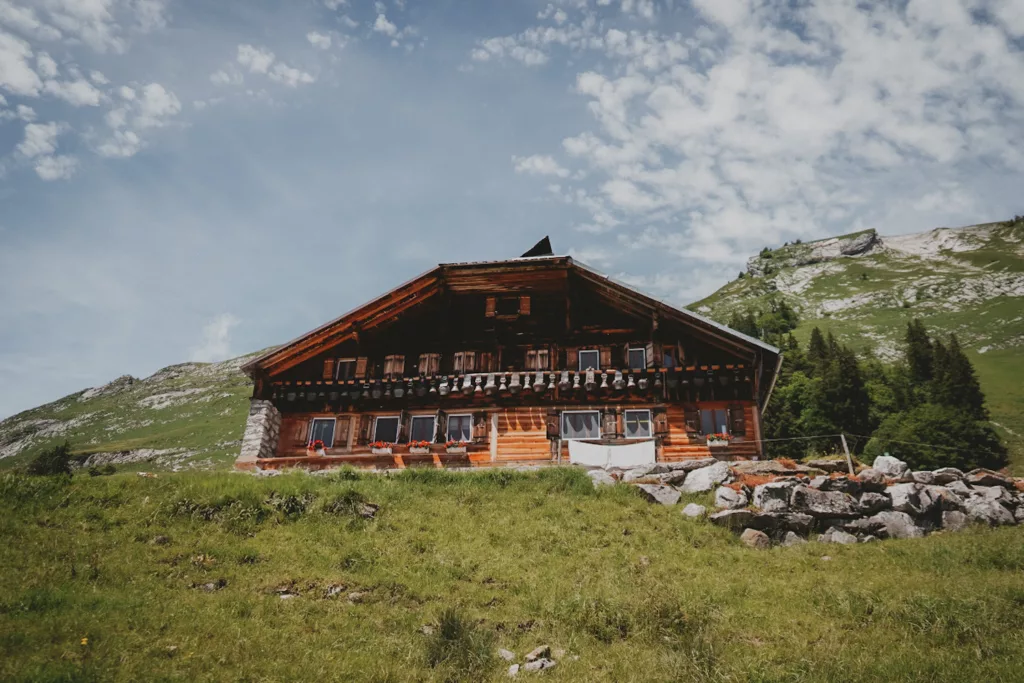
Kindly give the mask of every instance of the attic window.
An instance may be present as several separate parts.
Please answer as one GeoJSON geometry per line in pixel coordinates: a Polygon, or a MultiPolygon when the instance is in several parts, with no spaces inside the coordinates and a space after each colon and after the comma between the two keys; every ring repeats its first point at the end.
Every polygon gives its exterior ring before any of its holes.
{"type": "Polygon", "coordinates": [[[522,296],[512,296],[488,297],[486,303],[486,310],[485,315],[488,317],[513,318],[523,315],[529,315],[531,310],[529,296],[524,295],[522,296]]]}
{"type": "Polygon", "coordinates": [[[336,361],[336,380],[343,381],[354,379],[356,366],[356,358],[343,358],[336,361]]]}
{"type": "Polygon", "coordinates": [[[641,370],[646,369],[647,365],[646,356],[646,349],[642,347],[628,348],[628,365],[631,370],[641,370]]]}
{"type": "Polygon", "coordinates": [[[515,316],[519,314],[519,297],[501,297],[497,299],[496,314],[499,316],[515,316]]]}
{"type": "Polygon", "coordinates": [[[579,366],[579,371],[583,372],[589,369],[600,370],[600,353],[598,349],[591,349],[587,350],[580,350],[578,354],[579,366]]]}

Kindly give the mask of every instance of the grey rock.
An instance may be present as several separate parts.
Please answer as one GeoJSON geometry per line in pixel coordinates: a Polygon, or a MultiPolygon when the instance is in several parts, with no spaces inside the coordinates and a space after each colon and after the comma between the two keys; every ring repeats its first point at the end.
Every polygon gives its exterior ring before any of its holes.
{"type": "Polygon", "coordinates": [[[883,510],[891,508],[892,504],[891,498],[887,495],[882,493],[866,492],[861,495],[858,501],[859,509],[862,514],[868,515],[872,515],[883,510]]]}
{"type": "Polygon", "coordinates": [[[677,471],[688,472],[712,465],[718,461],[714,458],[701,458],[697,459],[691,459],[674,462],[662,463],[666,467],[671,471],[677,471]]]}
{"type": "Polygon", "coordinates": [[[955,480],[943,486],[949,491],[953,493],[962,499],[966,499],[975,495],[973,489],[962,480],[955,480]]]}
{"type": "Polygon", "coordinates": [[[981,468],[973,470],[965,475],[965,479],[967,483],[975,486],[1002,486],[1006,488],[1014,488],[1014,483],[1012,479],[991,470],[981,468]]]}
{"type": "Polygon", "coordinates": [[[691,471],[682,485],[681,490],[686,493],[695,493],[709,491],[718,485],[727,482],[731,477],[731,472],[728,463],[722,462],[717,462],[712,465],[691,471]]]}
{"type": "Polygon", "coordinates": [[[924,514],[929,507],[931,500],[922,498],[922,486],[914,483],[901,483],[888,487],[887,492],[892,502],[892,509],[901,512],[916,516],[924,514]]]}
{"type": "Polygon", "coordinates": [[[934,473],[930,471],[915,471],[910,474],[914,482],[922,484],[933,484],[935,479],[934,473]]]}
{"type": "Polygon", "coordinates": [[[551,653],[550,646],[545,644],[538,647],[525,655],[524,659],[528,662],[532,662],[540,659],[549,657],[551,653]]]}
{"type": "Polygon", "coordinates": [[[845,459],[838,460],[830,459],[816,459],[805,462],[808,467],[822,470],[826,472],[848,472],[848,466],[845,459]]]}
{"type": "Polygon", "coordinates": [[[956,511],[944,511],[942,515],[941,525],[943,529],[950,531],[959,531],[969,526],[970,520],[967,515],[962,512],[956,511]]]}
{"type": "Polygon", "coordinates": [[[645,476],[642,481],[647,482],[656,483],[664,485],[675,486],[682,484],[687,476],[686,470],[673,470],[667,472],[645,476]]]}
{"type": "Polygon", "coordinates": [[[514,661],[516,658],[516,654],[509,650],[503,648],[499,648],[497,652],[500,658],[506,661],[514,661]]]}
{"type": "Polygon", "coordinates": [[[1000,486],[973,486],[974,490],[987,500],[998,502],[1012,511],[1017,506],[1017,497],[1007,489],[1000,486]]]}
{"type": "Polygon", "coordinates": [[[857,475],[863,489],[867,491],[882,492],[886,487],[885,475],[880,471],[873,468],[869,468],[862,471],[857,475]]]}
{"type": "Polygon", "coordinates": [[[637,487],[648,500],[653,503],[658,503],[668,506],[674,505],[678,503],[681,497],[680,492],[672,487],[652,484],[640,484],[637,487]]]}
{"type": "Polygon", "coordinates": [[[710,515],[708,519],[715,525],[733,529],[739,529],[747,526],[754,520],[755,515],[752,511],[743,509],[737,510],[724,510],[710,515]]]}
{"type": "Polygon", "coordinates": [[[614,477],[606,471],[599,469],[587,471],[588,478],[590,478],[595,488],[614,485],[616,481],[614,477]]]}
{"type": "Polygon", "coordinates": [[[958,481],[964,479],[964,474],[960,469],[949,467],[937,469],[933,472],[934,478],[933,483],[939,485],[945,485],[954,481],[958,481]]]}
{"type": "Polygon", "coordinates": [[[1015,509],[1014,516],[1015,520],[1019,523],[1024,523],[1024,505],[1020,505],[1015,509]]]}
{"type": "Polygon", "coordinates": [[[792,491],[797,485],[793,480],[783,482],[772,482],[756,486],[753,495],[753,505],[766,512],[781,512],[789,509],[789,504],[792,491]]]}
{"type": "Polygon", "coordinates": [[[737,491],[727,486],[723,486],[716,489],[715,494],[714,503],[717,508],[734,509],[744,508],[748,505],[749,501],[746,493],[742,491],[737,491]]]}
{"type": "Polygon", "coordinates": [[[787,466],[775,460],[762,460],[760,461],[741,461],[732,463],[732,468],[739,474],[787,476],[793,476],[797,474],[810,474],[819,473],[822,471],[800,465],[787,466]]]}
{"type": "Polygon", "coordinates": [[[791,508],[797,511],[807,512],[816,517],[857,517],[857,502],[851,495],[842,492],[820,491],[801,485],[793,489],[791,501],[791,508]]]}
{"type": "Polygon", "coordinates": [[[1012,525],[1016,523],[1015,517],[1003,506],[997,502],[983,497],[976,497],[965,501],[966,513],[970,520],[995,526],[1006,525],[1012,525]]]}
{"type": "Polygon", "coordinates": [[[789,531],[805,536],[810,533],[815,519],[811,515],[793,512],[762,512],[755,515],[753,519],[748,523],[749,527],[769,532],[779,533],[789,531]]]}
{"type": "Polygon", "coordinates": [[[521,668],[519,664],[512,664],[509,668],[507,673],[508,677],[513,677],[517,676],[521,668]]]}
{"type": "Polygon", "coordinates": [[[846,493],[855,496],[861,494],[862,486],[860,482],[845,476],[839,476],[837,477],[817,477],[812,480],[811,487],[824,491],[837,491],[846,493]]]}
{"type": "Polygon", "coordinates": [[[645,465],[639,467],[633,468],[625,471],[622,476],[622,481],[628,483],[643,479],[655,473],[653,471],[655,467],[654,465],[645,465]]]}
{"type": "Polygon", "coordinates": [[[823,534],[819,536],[818,541],[827,543],[848,544],[850,545],[857,544],[859,541],[857,537],[853,535],[835,527],[831,527],[823,534]]]}
{"type": "Polygon", "coordinates": [[[682,514],[687,517],[696,518],[703,517],[706,513],[707,509],[705,506],[693,503],[689,503],[682,509],[682,514]]]}
{"type": "Polygon", "coordinates": [[[553,668],[557,665],[554,660],[547,658],[543,658],[531,661],[522,666],[522,670],[530,672],[544,670],[553,668]]]}
{"type": "Polygon", "coordinates": [[[909,470],[907,463],[891,456],[882,455],[877,457],[871,467],[880,472],[885,476],[891,478],[902,478],[909,470]]]}
{"type": "Polygon", "coordinates": [[[886,510],[875,515],[869,519],[879,524],[880,528],[884,528],[884,535],[889,538],[903,539],[924,537],[925,533],[924,529],[916,525],[913,519],[906,513],[894,510],[886,510]]]}
{"type": "Polygon", "coordinates": [[[806,539],[791,531],[787,531],[784,536],[781,544],[787,547],[804,544],[808,543],[806,539]]]}
{"type": "Polygon", "coordinates": [[[752,528],[746,528],[740,536],[740,541],[749,547],[756,549],[762,550],[770,548],[771,544],[769,536],[763,532],[752,528]]]}
{"type": "Polygon", "coordinates": [[[963,504],[959,496],[942,486],[932,485],[924,486],[922,493],[922,500],[926,501],[927,509],[929,514],[941,511],[963,510],[963,504]]]}
{"type": "Polygon", "coordinates": [[[846,531],[856,534],[863,535],[867,534],[874,535],[886,535],[886,526],[883,522],[872,517],[862,517],[852,520],[847,520],[841,524],[841,528],[846,531]]]}

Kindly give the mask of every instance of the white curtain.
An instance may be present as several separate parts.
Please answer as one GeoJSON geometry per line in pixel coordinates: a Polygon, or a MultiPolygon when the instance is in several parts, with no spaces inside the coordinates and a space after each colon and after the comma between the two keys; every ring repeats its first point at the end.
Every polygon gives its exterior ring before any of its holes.
{"type": "Polygon", "coordinates": [[[656,462],[655,440],[649,440],[620,445],[591,444],[577,441],[569,441],[569,453],[570,463],[591,467],[598,467],[606,469],[627,469],[656,462]]]}

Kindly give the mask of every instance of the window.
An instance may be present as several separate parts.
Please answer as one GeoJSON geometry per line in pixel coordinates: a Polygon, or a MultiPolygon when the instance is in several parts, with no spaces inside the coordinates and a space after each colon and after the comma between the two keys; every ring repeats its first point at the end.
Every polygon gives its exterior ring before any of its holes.
{"type": "Polygon", "coordinates": [[[475,368],[476,353],[474,351],[456,352],[453,357],[453,374],[460,374],[473,372],[475,368]]]}
{"type": "Polygon", "coordinates": [[[399,416],[380,416],[375,419],[373,441],[380,441],[388,443],[394,443],[397,441],[399,428],[399,416]]]}
{"type": "Polygon", "coordinates": [[[322,440],[327,449],[333,446],[335,427],[335,418],[313,418],[310,431],[309,445],[318,440],[322,440]]]}
{"type": "Polygon", "coordinates": [[[384,374],[386,378],[397,377],[401,377],[404,373],[404,355],[389,355],[385,357],[384,370],[384,374]]]}
{"type": "Polygon", "coordinates": [[[355,378],[356,362],[356,358],[343,358],[337,360],[336,367],[336,379],[340,381],[347,381],[355,378]]]}
{"type": "Polygon", "coordinates": [[[646,358],[646,349],[641,347],[628,349],[628,365],[631,370],[641,370],[646,369],[647,365],[646,358]]]}
{"type": "Polygon", "coordinates": [[[434,415],[421,415],[411,417],[410,441],[423,441],[434,442],[435,430],[436,423],[434,415]]]}
{"type": "Polygon", "coordinates": [[[526,370],[549,370],[549,360],[550,354],[548,349],[532,349],[527,351],[526,356],[526,370]]]}
{"type": "Polygon", "coordinates": [[[520,311],[520,300],[518,296],[514,297],[502,297],[497,300],[496,305],[496,316],[517,316],[520,311]]]}
{"type": "Polygon", "coordinates": [[[581,350],[578,352],[579,364],[579,370],[582,371],[589,369],[600,370],[600,352],[596,349],[590,349],[588,350],[581,350]]]}
{"type": "Polygon", "coordinates": [[[570,440],[577,439],[600,439],[600,411],[567,411],[562,413],[561,438],[570,440]]]}
{"type": "Polygon", "coordinates": [[[468,442],[472,440],[472,415],[468,414],[462,415],[449,415],[447,423],[447,441],[461,441],[468,442]]]}
{"type": "Polygon", "coordinates": [[[726,409],[700,409],[702,434],[729,433],[728,416],[726,409]]]}
{"type": "Polygon", "coordinates": [[[434,353],[429,353],[419,355],[419,362],[418,371],[421,376],[432,376],[438,374],[440,365],[440,354],[434,353]]]}
{"type": "Polygon", "coordinates": [[[676,349],[664,349],[663,354],[663,360],[662,367],[672,369],[677,366],[676,359],[676,349]]]}
{"type": "Polygon", "coordinates": [[[633,439],[650,438],[652,434],[651,421],[651,414],[650,410],[626,410],[624,416],[624,434],[626,439],[633,439]]]}

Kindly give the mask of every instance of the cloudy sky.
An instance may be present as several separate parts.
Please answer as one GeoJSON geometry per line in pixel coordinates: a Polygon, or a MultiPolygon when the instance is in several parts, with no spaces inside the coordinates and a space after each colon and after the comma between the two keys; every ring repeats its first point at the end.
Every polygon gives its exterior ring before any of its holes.
{"type": "Polygon", "coordinates": [[[748,256],[763,246],[874,227],[889,234],[999,219],[1024,211],[1024,0],[921,0],[860,3],[850,0],[382,0],[299,0],[282,4],[254,0],[0,0],[0,417],[126,373],[143,376],[174,362],[223,359],[287,340],[440,262],[515,256],[549,233],[555,248],[680,305],[701,297],[735,276],[748,256]]]}

